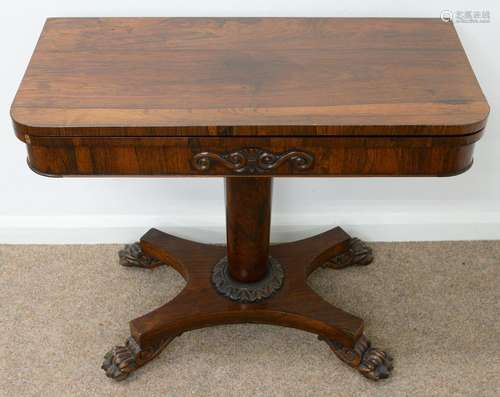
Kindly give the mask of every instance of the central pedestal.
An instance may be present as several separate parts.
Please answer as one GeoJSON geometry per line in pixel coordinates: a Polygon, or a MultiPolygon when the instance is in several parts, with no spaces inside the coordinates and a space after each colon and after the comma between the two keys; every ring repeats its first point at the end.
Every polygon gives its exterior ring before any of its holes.
{"type": "Polygon", "coordinates": [[[225,178],[226,209],[227,255],[215,265],[212,278],[213,283],[218,292],[230,299],[243,303],[253,303],[270,297],[282,287],[284,275],[282,266],[276,259],[269,256],[269,248],[272,196],[272,179],[259,177],[237,177],[235,178],[225,178]]]}
{"type": "Polygon", "coordinates": [[[177,297],[155,310],[130,322],[131,335],[123,346],[117,346],[106,354],[103,368],[109,377],[120,380],[155,357],[177,336],[188,330],[223,324],[260,323],[291,327],[314,333],[327,342],[338,358],[356,369],[366,377],[375,380],[387,377],[392,367],[392,359],[387,353],[371,347],[369,340],[363,334],[363,321],[325,301],[307,285],[307,276],[320,265],[338,269],[354,265],[368,265],[372,260],[371,250],[358,239],[352,238],[339,227],[313,237],[299,241],[269,246],[271,204],[271,179],[259,177],[230,177],[226,182],[227,247],[192,242],[152,229],[141,238],[140,245],[127,246],[119,255],[123,265],[153,268],[165,264],[174,267],[186,280],[186,286],[177,297]]]}
{"type": "Polygon", "coordinates": [[[272,178],[252,177],[234,177],[225,179],[226,215],[226,232],[228,267],[229,273],[233,279],[245,283],[255,282],[263,278],[270,268],[268,263],[271,216],[272,194],[272,178]]]}

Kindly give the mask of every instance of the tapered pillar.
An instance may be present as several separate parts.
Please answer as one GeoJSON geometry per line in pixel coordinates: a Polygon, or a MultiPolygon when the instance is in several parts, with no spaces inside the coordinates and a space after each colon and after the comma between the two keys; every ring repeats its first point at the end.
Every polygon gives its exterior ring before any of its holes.
{"type": "Polygon", "coordinates": [[[268,268],[272,191],[272,178],[266,177],[225,177],[226,215],[228,269],[230,276],[239,282],[248,283],[259,281],[266,275],[268,268]]]}

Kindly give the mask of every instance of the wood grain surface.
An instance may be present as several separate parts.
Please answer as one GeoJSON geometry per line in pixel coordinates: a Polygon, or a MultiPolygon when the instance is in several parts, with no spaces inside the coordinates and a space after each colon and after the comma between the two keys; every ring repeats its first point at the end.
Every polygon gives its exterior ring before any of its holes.
{"type": "Polygon", "coordinates": [[[150,175],[163,176],[173,175],[196,176],[234,176],[251,175],[280,176],[361,176],[379,175],[390,176],[437,176],[446,176],[460,173],[471,167],[474,144],[482,136],[482,132],[459,137],[264,137],[105,137],[31,137],[28,147],[29,164],[34,171],[49,176],[62,176],[150,175]],[[305,169],[296,168],[289,160],[268,169],[258,169],[253,174],[247,170],[240,172],[217,160],[211,161],[206,169],[197,168],[194,161],[200,153],[210,153],[220,155],[228,155],[241,152],[245,148],[259,148],[275,155],[297,149],[314,157],[311,166],[305,169]]]}
{"type": "Polygon", "coordinates": [[[124,346],[113,347],[105,356],[102,368],[114,379],[120,380],[158,355],[171,340],[185,331],[218,324],[263,323],[297,328],[315,333],[327,342],[338,357],[374,381],[389,376],[393,361],[388,353],[372,347],[363,332],[363,320],[328,303],[307,286],[307,274],[322,265],[338,268],[371,263],[371,249],[339,228],[297,242],[269,246],[272,176],[454,175],[470,168],[474,144],[482,136],[489,109],[453,26],[438,19],[340,18],[61,18],[48,20],[10,111],[17,136],[27,144],[30,167],[44,175],[155,175],[226,176],[227,247],[190,242],[153,229],[141,238],[140,248],[123,253],[130,266],[152,267],[164,262],[181,272],[188,284],[175,299],[130,323],[131,334],[124,346]],[[227,293],[219,284],[219,267],[227,254],[228,286],[244,294],[260,283],[271,293],[254,302],[227,293]],[[267,275],[280,284],[264,284],[267,275]]]}
{"type": "Polygon", "coordinates": [[[363,320],[345,312],[325,301],[308,286],[306,282],[308,275],[331,258],[345,251],[350,238],[341,228],[335,228],[316,236],[299,241],[271,246],[270,252],[285,268],[286,275],[283,287],[271,298],[258,303],[244,304],[230,300],[217,292],[211,283],[211,275],[214,264],[226,254],[226,247],[203,244],[178,238],[152,228],[141,240],[141,245],[145,253],[173,267],[186,279],[187,285],[178,296],[158,309],[131,321],[131,334],[142,347],[146,348],[157,343],[166,336],[175,336],[182,332],[203,327],[221,324],[242,323],[265,323],[302,329],[339,342],[350,347],[363,333],[363,320]]]}
{"type": "Polygon", "coordinates": [[[489,109],[452,24],[435,19],[373,18],[48,18],[11,110],[17,136],[25,141],[26,135],[55,136],[309,136],[315,135],[350,136],[454,136],[474,133],[484,127],[489,109]]]}

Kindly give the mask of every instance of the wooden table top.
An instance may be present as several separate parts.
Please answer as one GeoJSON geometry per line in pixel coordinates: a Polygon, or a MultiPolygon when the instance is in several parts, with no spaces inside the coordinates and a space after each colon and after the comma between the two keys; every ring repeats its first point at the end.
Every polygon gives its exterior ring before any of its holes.
{"type": "Polygon", "coordinates": [[[11,113],[18,136],[22,139],[26,133],[34,136],[225,136],[459,136],[477,132],[484,127],[489,109],[452,24],[436,19],[352,18],[55,18],[47,21],[11,109],[11,113]]]}

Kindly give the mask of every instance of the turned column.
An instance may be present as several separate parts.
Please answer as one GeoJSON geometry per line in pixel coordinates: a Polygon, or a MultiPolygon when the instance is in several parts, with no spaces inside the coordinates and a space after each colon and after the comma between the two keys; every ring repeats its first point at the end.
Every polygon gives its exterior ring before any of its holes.
{"type": "Polygon", "coordinates": [[[226,217],[227,245],[228,268],[230,276],[239,282],[248,283],[259,281],[266,275],[268,268],[272,191],[272,177],[225,177],[226,217]]]}

